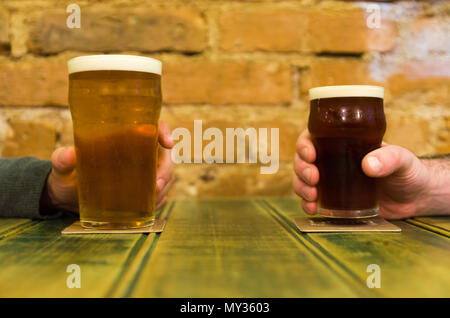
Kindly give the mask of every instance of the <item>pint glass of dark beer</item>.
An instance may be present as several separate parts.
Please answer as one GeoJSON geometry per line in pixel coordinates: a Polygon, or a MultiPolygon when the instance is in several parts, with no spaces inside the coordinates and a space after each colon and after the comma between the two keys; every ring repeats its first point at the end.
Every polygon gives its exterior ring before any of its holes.
{"type": "Polygon", "coordinates": [[[354,218],[371,217],[378,215],[377,194],[377,185],[376,180],[365,175],[361,167],[362,160],[366,154],[381,146],[382,139],[386,129],[386,124],[383,105],[384,91],[383,87],[362,85],[346,85],[342,86],[330,86],[313,88],[309,90],[310,102],[310,113],[308,127],[317,153],[316,164],[319,170],[318,199],[318,213],[324,216],[339,218],[354,218]]]}
{"type": "Polygon", "coordinates": [[[69,79],[69,101],[74,131],[78,185],[79,209],[81,224],[85,227],[121,229],[150,226],[153,222],[155,214],[155,200],[158,136],[158,123],[161,107],[161,62],[151,58],[128,55],[95,55],[77,57],[68,61],[69,79]]]}

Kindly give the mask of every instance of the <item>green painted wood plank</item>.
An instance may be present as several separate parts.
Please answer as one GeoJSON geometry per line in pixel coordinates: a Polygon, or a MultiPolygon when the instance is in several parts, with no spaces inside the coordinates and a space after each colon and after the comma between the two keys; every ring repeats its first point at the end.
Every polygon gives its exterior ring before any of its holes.
{"type": "Polygon", "coordinates": [[[314,256],[312,252],[289,234],[278,222],[253,200],[225,200],[177,201],[171,213],[165,228],[148,261],[143,266],[141,274],[135,279],[136,283],[130,296],[143,297],[318,297],[350,297],[360,295],[345,281],[314,256]]]}
{"type": "Polygon", "coordinates": [[[448,231],[442,228],[436,226],[421,222],[421,221],[411,218],[404,221],[408,223],[427,230],[450,238],[450,231],[448,231]]]}
{"type": "Polygon", "coordinates": [[[71,218],[60,219],[43,221],[27,230],[8,237],[0,241],[0,297],[101,297],[107,294],[123,271],[123,267],[127,262],[129,257],[135,253],[135,248],[140,248],[139,243],[145,235],[139,234],[97,234],[61,236],[60,231],[75,220],[71,218]],[[66,271],[68,264],[78,264],[81,269],[81,288],[68,288],[66,284],[67,277],[71,274],[66,271]]]}
{"type": "Polygon", "coordinates": [[[421,221],[421,222],[436,226],[444,229],[448,231],[450,231],[450,216],[433,216],[429,217],[415,217],[414,219],[421,221]]]}
{"type": "MultiPolygon", "coordinates": [[[[129,297],[137,281],[136,281],[144,267],[158,241],[161,234],[159,233],[153,233],[143,238],[142,243],[133,256],[129,258],[129,260],[124,267],[124,270],[117,282],[111,289],[106,296],[109,297],[129,297]]],[[[175,202],[168,202],[161,211],[157,215],[157,219],[165,219],[167,221],[175,202]]]]}
{"type": "MultiPolygon", "coordinates": [[[[313,233],[307,234],[310,238],[325,255],[357,275],[364,283],[369,275],[366,271],[368,264],[378,264],[381,269],[381,288],[377,290],[383,295],[389,297],[450,297],[450,239],[402,221],[392,221],[402,229],[402,233],[313,233]]],[[[301,209],[300,200],[291,199],[273,199],[267,201],[280,212],[294,228],[292,218],[306,214],[301,209]]]]}
{"type": "Polygon", "coordinates": [[[314,253],[316,257],[326,264],[326,266],[345,279],[350,287],[359,292],[363,298],[363,296],[376,297],[382,296],[374,289],[367,289],[367,286],[359,279],[360,278],[347,268],[336,262],[325,255],[324,255],[323,251],[315,242],[311,240],[308,234],[298,231],[296,227],[271,205],[265,200],[259,200],[260,204],[275,218],[285,227],[290,234],[306,246],[314,253]]]}
{"type": "Polygon", "coordinates": [[[432,216],[428,217],[415,217],[414,220],[439,228],[446,231],[446,232],[450,233],[450,216],[432,216]]]}
{"type": "Polygon", "coordinates": [[[0,218],[0,239],[8,235],[12,232],[15,232],[20,229],[28,226],[34,223],[36,223],[29,219],[19,218],[0,218]]]}

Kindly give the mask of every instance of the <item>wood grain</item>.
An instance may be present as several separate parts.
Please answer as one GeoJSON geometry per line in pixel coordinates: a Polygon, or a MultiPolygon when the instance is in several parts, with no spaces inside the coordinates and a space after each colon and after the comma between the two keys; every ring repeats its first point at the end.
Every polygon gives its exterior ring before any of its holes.
{"type": "Polygon", "coordinates": [[[360,295],[342,278],[330,269],[322,262],[305,246],[288,233],[284,227],[254,201],[246,200],[200,200],[198,201],[177,201],[167,223],[165,230],[162,234],[147,263],[142,264],[143,269],[130,296],[143,297],[315,297],[348,297],[360,295]]]}
{"type": "Polygon", "coordinates": [[[112,286],[115,279],[122,271],[122,267],[126,262],[128,257],[143,235],[133,234],[123,234],[119,235],[105,234],[62,236],[59,232],[74,219],[59,219],[42,222],[28,230],[6,238],[0,241],[0,280],[1,284],[0,297],[103,297],[112,286]],[[67,266],[71,264],[78,264],[81,269],[81,288],[67,288],[66,279],[71,274],[66,272],[67,266]]]}
{"type": "Polygon", "coordinates": [[[416,217],[412,219],[408,220],[409,223],[422,227],[426,229],[440,234],[445,236],[450,237],[450,217],[446,216],[433,216],[429,217],[416,217]]]}
{"type": "MultiPolygon", "coordinates": [[[[61,230],[76,220],[68,217],[60,219],[40,221],[34,226],[0,240],[0,265],[2,269],[0,273],[0,297],[102,297],[112,295],[119,286],[145,241],[155,240],[156,234],[85,234],[66,236],[60,234],[61,230]],[[68,288],[66,282],[69,275],[66,271],[69,264],[76,264],[80,266],[81,272],[81,288],[68,288]]],[[[36,221],[2,219],[0,229],[7,230],[13,226],[36,221]]],[[[158,217],[163,210],[156,212],[158,217]]]]}
{"type": "MultiPolygon", "coordinates": [[[[372,296],[401,297],[450,297],[450,239],[439,233],[402,221],[392,222],[402,228],[403,233],[319,233],[307,234],[299,232],[292,221],[293,217],[305,215],[301,209],[299,200],[283,199],[184,200],[169,204],[156,216],[168,220],[163,234],[92,234],[62,236],[59,231],[75,220],[73,218],[39,221],[20,219],[0,219],[0,297],[217,297],[359,297],[372,296]],[[365,285],[368,274],[365,270],[369,264],[378,264],[381,269],[381,289],[370,289],[365,285]],[[66,281],[68,275],[66,269],[69,264],[78,264],[81,269],[81,289],[67,288],[66,281]]],[[[432,218],[414,220],[446,232],[449,218],[432,218]]]]}
{"type": "Polygon", "coordinates": [[[23,229],[36,223],[36,221],[33,221],[29,219],[19,218],[0,218],[0,239],[13,234],[23,229]]]}
{"type": "Polygon", "coordinates": [[[448,231],[450,231],[450,217],[448,216],[433,216],[429,217],[419,217],[413,218],[420,221],[434,226],[439,227],[448,231]]]}
{"type": "MultiPolygon", "coordinates": [[[[381,288],[377,290],[384,296],[391,297],[450,297],[450,240],[443,236],[412,225],[402,221],[392,221],[402,229],[402,233],[318,233],[308,234],[313,243],[329,258],[358,277],[364,283],[370,273],[366,273],[367,265],[372,264],[378,264],[381,269],[381,288]]],[[[301,209],[300,200],[273,199],[267,201],[294,226],[291,220],[295,216],[305,215],[301,209]]]]}

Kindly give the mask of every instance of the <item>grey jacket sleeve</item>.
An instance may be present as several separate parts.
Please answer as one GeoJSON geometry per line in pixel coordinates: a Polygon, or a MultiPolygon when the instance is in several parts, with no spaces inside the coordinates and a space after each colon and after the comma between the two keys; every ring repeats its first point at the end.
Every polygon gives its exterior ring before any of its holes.
{"type": "MultiPolygon", "coordinates": [[[[38,218],[43,219],[50,217],[41,213],[39,204],[42,192],[45,186],[47,178],[52,168],[51,162],[47,160],[41,160],[30,157],[25,157],[21,158],[0,158],[0,217],[11,217],[38,218]]],[[[58,215],[51,215],[52,218],[58,215]]]]}

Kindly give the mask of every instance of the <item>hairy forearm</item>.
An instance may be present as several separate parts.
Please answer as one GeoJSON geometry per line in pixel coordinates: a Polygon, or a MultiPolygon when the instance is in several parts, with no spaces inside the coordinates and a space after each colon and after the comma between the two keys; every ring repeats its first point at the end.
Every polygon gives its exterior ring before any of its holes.
{"type": "Polygon", "coordinates": [[[450,215],[450,153],[445,155],[441,155],[422,157],[420,158],[422,163],[426,166],[430,174],[430,183],[429,190],[424,201],[423,212],[427,215],[450,215]]]}

